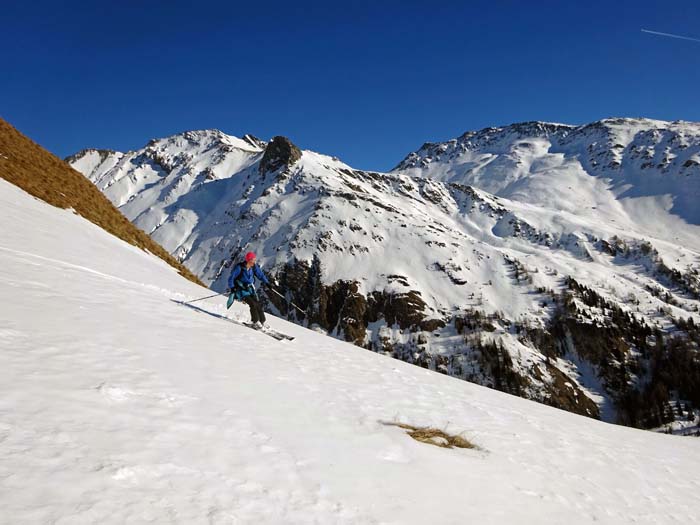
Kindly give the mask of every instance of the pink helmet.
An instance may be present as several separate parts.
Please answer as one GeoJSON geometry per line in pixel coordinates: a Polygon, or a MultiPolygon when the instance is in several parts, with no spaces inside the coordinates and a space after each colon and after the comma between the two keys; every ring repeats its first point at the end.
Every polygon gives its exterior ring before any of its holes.
{"type": "Polygon", "coordinates": [[[256,254],[253,252],[247,252],[245,256],[245,261],[248,262],[254,261],[256,258],[256,254]]]}

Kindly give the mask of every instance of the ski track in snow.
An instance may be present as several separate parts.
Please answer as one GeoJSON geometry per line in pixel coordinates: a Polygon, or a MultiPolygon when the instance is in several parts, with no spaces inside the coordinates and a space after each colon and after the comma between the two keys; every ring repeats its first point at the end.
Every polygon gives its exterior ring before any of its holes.
{"type": "MultiPolygon", "coordinates": [[[[601,423],[457,380],[357,348],[272,317],[271,326],[298,338],[293,342],[280,343],[264,335],[181,307],[169,299],[205,296],[207,291],[166,270],[163,262],[136,250],[71,213],[51,208],[0,180],[0,357],[0,523],[9,523],[397,523],[659,523],[697,523],[700,517],[700,442],[601,423]],[[382,425],[381,420],[433,426],[466,435],[480,450],[446,450],[413,441],[399,428],[382,425]]],[[[207,300],[202,307],[224,313],[221,301],[207,300]]],[[[234,304],[233,316],[246,317],[246,308],[234,304]]]]}

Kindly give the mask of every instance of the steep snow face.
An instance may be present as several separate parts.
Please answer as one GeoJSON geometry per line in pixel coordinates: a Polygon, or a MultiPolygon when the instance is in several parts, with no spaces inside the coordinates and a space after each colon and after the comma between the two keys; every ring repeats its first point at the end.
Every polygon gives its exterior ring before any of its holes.
{"type": "MultiPolygon", "coordinates": [[[[417,154],[398,171],[387,174],[355,170],[335,158],[295,148],[280,139],[265,161],[265,142],[228,137],[217,131],[190,132],[150,143],[146,148],[97,163],[91,151],[71,159],[134,221],[214,288],[223,291],[231,262],[249,249],[257,252],[266,271],[280,278],[286,296],[308,311],[304,318],[289,310],[290,317],[334,335],[420,365],[588,415],[650,428],[676,418],[694,426],[697,391],[674,392],[681,382],[665,385],[652,414],[641,416],[639,407],[654,405],[645,397],[658,390],[649,376],[655,349],[665,348],[652,332],[682,335],[695,346],[695,323],[700,322],[700,228],[669,212],[672,197],[622,197],[603,176],[589,174],[583,161],[552,150],[555,143],[580,151],[586,133],[595,149],[602,128],[616,130],[612,121],[583,128],[539,123],[489,130],[433,148],[443,153],[422,162],[417,154]],[[508,197],[491,194],[462,183],[478,183],[508,197]],[[679,332],[678,321],[695,320],[679,332]],[[474,154],[469,144],[489,149],[474,154]],[[465,165],[485,167],[463,171],[465,165]]],[[[287,304],[270,297],[272,311],[287,312],[287,304]]],[[[626,140],[621,130],[615,140],[626,140]]],[[[640,134],[627,130],[627,138],[640,134]]]]}
{"type": "MultiPolygon", "coordinates": [[[[454,379],[360,349],[273,317],[273,327],[297,336],[294,342],[279,343],[265,335],[176,303],[208,292],[181,278],[167,264],[109,235],[77,215],[44,204],[0,180],[0,494],[0,523],[291,523],[510,524],[572,523],[635,524],[697,523],[700,518],[700,442],[605,424],[454,379]],[[404,431],[383,421],[432,426],[464,435],[480,448],[471,450],[445,449],[413,441],[404,431]]],[[[206,311],[235,318],[247,315],[238,304],[227,312],[218,300],[197,303],[206,311]]]]}

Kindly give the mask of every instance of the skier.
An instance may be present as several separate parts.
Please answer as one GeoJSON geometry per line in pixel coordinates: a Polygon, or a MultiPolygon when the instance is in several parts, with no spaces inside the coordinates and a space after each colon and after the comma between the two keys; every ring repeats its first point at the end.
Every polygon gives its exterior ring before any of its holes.
{"type": "Polygon", "coordinates": [[[235,299],[247,303],[250,309],[251,319],[254,328],[258,329],[269,328],[266,322],[265,314],[261,305],[254,286],[254,277],[266,285],[271,286],[271,282],[256,263],[256,255],[252,251],[245,254],[245,261],[235,265],[230,275],[228,282],[229,288],[228,293],[233,295],[235,299]]]}

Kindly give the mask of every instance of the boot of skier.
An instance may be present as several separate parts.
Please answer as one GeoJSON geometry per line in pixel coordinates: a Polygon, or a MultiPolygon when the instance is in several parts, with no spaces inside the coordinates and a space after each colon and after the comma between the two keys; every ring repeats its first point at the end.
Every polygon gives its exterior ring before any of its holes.
{"type": "Polygon", "coordinates": [[[266,322],[266,317],[254,286],[254,279],[257,279],[267,286],[273,285],[256,262],[256,255],[252,252],[247,252],[243,261],[235,265],[230,275],[228,282],[229,288],[228,293],[234,295],[235,299],[247,303],[250,309],[251,321],[255,329],[269,328],[266,322]]]}

